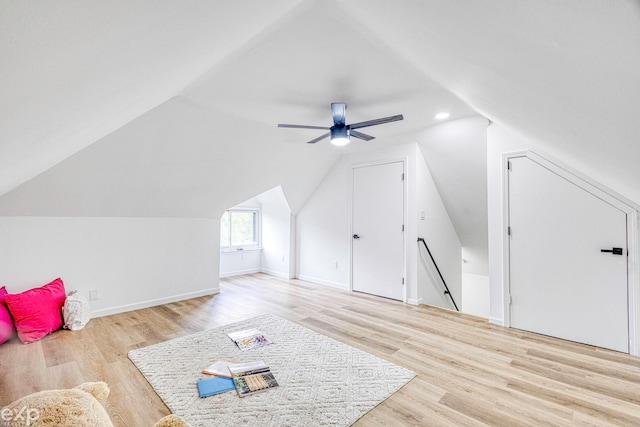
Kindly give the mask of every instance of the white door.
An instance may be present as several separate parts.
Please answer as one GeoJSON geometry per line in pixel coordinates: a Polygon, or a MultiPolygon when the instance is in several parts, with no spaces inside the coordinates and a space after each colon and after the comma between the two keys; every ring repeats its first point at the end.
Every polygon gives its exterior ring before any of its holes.
{"type": "Polygon", "coordinates": [[[404,175],[404,162],[394,162],[383,164],[353,168],[352,266],[352,287],[354,291],[364,292],[398,300],[404,300],[404,175]]]}
{"type": "Polygon", "coordinates": [[[510,323],[512,327],[624,352],[629,352],[627,281],[627,218],[625,213],[525,156],[510,160],[509,182],[510,270],[510,323]],[[600,251],[614,249],[622,254],[600,251]]]}

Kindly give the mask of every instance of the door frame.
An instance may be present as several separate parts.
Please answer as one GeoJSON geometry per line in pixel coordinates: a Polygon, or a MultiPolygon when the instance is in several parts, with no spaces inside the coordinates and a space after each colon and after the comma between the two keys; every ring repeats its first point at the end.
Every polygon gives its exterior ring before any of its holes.
{"type": "Polygon", "coordinates": [[[626,214],[627,222],[627,245],[628,251],[627,266],[629,337],[629,354],[640,357],[640,260],[638,248],[638,236],[640,232],[638,218],[640,207],[614,191],[598,183],[572,168],[556,160],[551,160],[550,156],[539,154],[530,150],[524,150],[515,152],[503,153],[502,178],[502,200],[503,210],[502,215],[503,253],[503,302],[504,326],[511,327],[510,298],[510,237],[507,231],[510,222],[509,213],[509,182],[508,167],[510,158],[526,157],[598,198],[616,207],[626,214]]]}
{"type": "Polygon", "coordinates": [[[354,191],[354,170],[359,168],[382,165],[401,162],[403,165],[404,176],[403,185],[403,220],[404,224],[403,243],[403,271],[404,281],[402,302],[407,303],[407,289],[408,285],[407,270],[408,238],[407,240],[408,222],[408,212],[407,208],[408,198],[408,187],[407,183],[409,178],[409,172],[407,169],[408,161],[408,157],[396,158],[356,163],[350,165],[349,183],[348,187],[349,207],[349,238],[350,242],[349,247],[349,281],[348,286],[350,292],[353,292],[353,237],[354,191]]]}

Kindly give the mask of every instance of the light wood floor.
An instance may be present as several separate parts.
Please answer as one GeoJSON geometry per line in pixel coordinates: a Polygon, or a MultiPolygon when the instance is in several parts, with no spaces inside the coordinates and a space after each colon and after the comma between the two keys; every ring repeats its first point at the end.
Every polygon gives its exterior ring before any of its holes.
{"type": "Polygon", "coordinates": [[[363,294],[345,292],[296,280],[288,281],[261,274],[221,279],[221,294],[95,319],[82,332],[59,331],[36,343],[25,345],[13,340],[0,346],[0,406],[31,392],[52,388],[72,387],[85,381],[105,380],[110,386],[111,393],[105,405],[116,426],[148,426],[170,412],[126,356],[130,350],[264,313],[273,313],[415,371],[418,375],[402,389],[359,420],[355,426],[384,425],[454,426],[498,425],[503,426],[582,425],[640,425],[640,359],[611,351],[491,325],[484,319],[427,306],[417,307],[363,294]]]}

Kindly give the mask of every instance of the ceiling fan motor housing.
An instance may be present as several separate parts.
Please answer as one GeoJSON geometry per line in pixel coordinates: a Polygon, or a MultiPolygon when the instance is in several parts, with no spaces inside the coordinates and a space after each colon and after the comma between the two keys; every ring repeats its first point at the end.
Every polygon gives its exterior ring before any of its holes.
{"type": "Polygon", "coordinates": [[[350,131],[348,127],[349,126],[341,125],[343,126],[339,126],[333,125],[330,130],[331,136],[331,140],[340,139],[349,139],[350,137],[350,131]]]}

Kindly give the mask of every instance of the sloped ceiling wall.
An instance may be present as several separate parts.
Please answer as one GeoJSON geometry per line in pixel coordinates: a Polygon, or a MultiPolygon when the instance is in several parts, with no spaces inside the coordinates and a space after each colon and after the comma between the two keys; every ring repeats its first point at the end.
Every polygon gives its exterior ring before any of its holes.
{"type": "MultiPolygon", "coordinates": [[[[294,214],[340,155],[351,150],[376,149],[391,141],[418,140],[421,131],[435,124],[434,114],[446,108],[454,119],[479,114],[535,141],[544,149],[601,172],[619,192],[640,202],[640,120],[640,2],[582,0],[518,2],[507,0],[457,1],[364,0],[338,1],[209,2],[144,0],[136,2],[0,2],[0,195],[0,215],[215,217],[225,208],[281,183],[294,214]],[[318,133],[275,128],[277,122],[330,125],[329,102],[346,101],[348,123],[402,113],[406,120],[369,129],[376,140],[340,150],[326,144],[304,145],[318,133]]],[[[485,159],[478,159],[472,174],[460,169],[461,181],[477,186],[477,169],[486,167],[485,159]]],[[[453,219],[487,214],[454,211],[472,202],[447,205],[453,219]]],[[[457,167],[456,157],[438,159],[442,170],[457,167]]],[[[466,197],[449,185],[443,200],[466,197]]]]}
{"type": "Polygon", "coordinates": [[[174,96],[196,78],[257,35],[299,2],[293,1],[225,3],[190,0],[182,1],[140,1],[86,2],[64,1],[53,3],[45,1],[23,2],[0,1],[0,50],[3,59],[0,65],[0,84],[2,95],[0,105],[0,195],[31,178],[174,96]]]}
{"type": "Polygon", "coordinates": [[[511,1],[507,0],[459,1],[361,1],[349,2],[347,7],[361,24],[375,29],[381,39],[420,70],[453,92],[482,115],[517,133],[537,141],[539,146],[551,154],[574,159],[575,166],[601,172],[610,184],[636,202],[640,201],[640,119],[640,3],[636,0],[567,0],[511,1]]]}
{"type": "Polygon", "coordinates": [[[334,163],[338,155],[326,145],[310,150],[302,144],[277,144],[277,128],[245,120],[221,110],[200,108],[184,98],[177,96],[86,148],[4,196],[0,205],[0,213],[7,215],[133,217],[219,217],[223,210],[268,189],[281,184],[293,201],[303,201],[324,175],[324,170],[334,163]],[[244,135],[259,135],[258,142],[244,135]]]}

